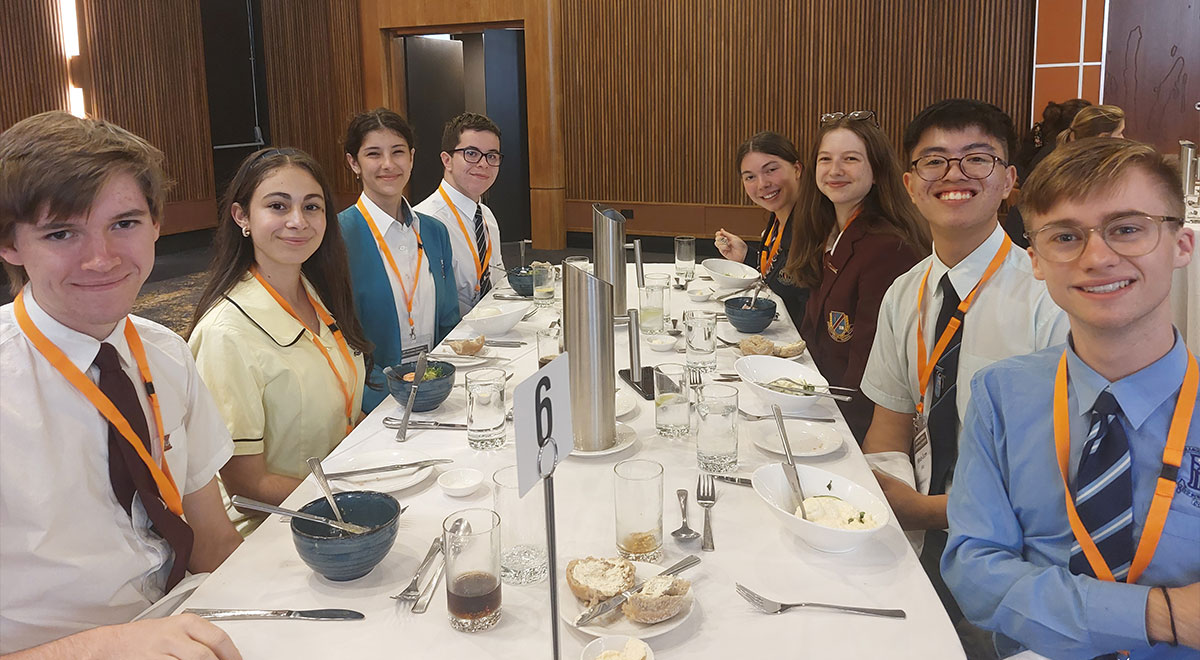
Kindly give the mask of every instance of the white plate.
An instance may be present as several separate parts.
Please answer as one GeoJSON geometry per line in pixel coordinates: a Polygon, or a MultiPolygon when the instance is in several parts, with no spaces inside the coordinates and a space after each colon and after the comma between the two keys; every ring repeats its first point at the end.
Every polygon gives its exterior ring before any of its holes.
{"type": "Polygon", "coordinates": [[[450,340],[445,340],[441,346],[428,354],[431,359],[443,359],[447,358],[460,360],[495,356],[496,352],[494,348],[486,346],[482,347],[478,352],[472,355],[461,355],[454,352],[446,342],[450,340]]]}
{"type": "MultiPolygon", "coordinates": [[[[667,633],[683,624],[691,615],[695,609],[694,590],[689,590],[688,600],[681,612],[673,618],[654,624],[645,624],[632,621],[617,609],[616,614],[611,613],[607,616],[616,617],[613,621],[603,624],[596,622],[576,628],[582,632],[597,637],[609,635],[624,635],[644,640],[667,633]]],[[[558,583],[559,589],[560,617],[570,625],[574,626],[573,621],[586,609],[586,605],[578,600],[571,591],[564,576],[558,583]]],[[[646,580],[661,573],[666,567],[653,564],[635,561],[636,576],[635,581],[646,580]]]]}
{"type": "Polygon", "coordinates": [[[634,395],[625,390],[620,389],[616,392],[615,405],[615,414],[618,418],[627,415],[636,409],[637,399],[634,395]]]}
{"type": "MultiPolygon", "coordinates": [[[[414,471],[410,469],[371,474],[331,480],[331,484],[339,491],[362,489],[386,492],[394,492],[417,485],[429,476],[433,471],[433,466],[414,471]]],[[[428,454],[415,450],[398,448],[371,451],[336,459],[329,464],[322,464],[326,473],[337,472],[424,460],[431,458],[428,454]]]]}
{"type": "Polygon", "coordinates": [[[633,428],[626,424],[620,422],[616,422],[616,443],[611,447],[603,450],[588,452],[575,447],[570,456],[587,458],[611,455],[620,452],[632,445],[637,439],[637,433],[633,428]]]}
{"type": "MultiPolygon", "coordinates": [[[[830,425],[804,420],[785,418],[785,425],[788,432],[789,443],[794,457],[814,457],[826,455],[840,448],[843,442],[842,435],[830,425]]],[[[755,434],[754,445],[770,453],[785,456],[785,452],[774,420],[760,420],[770,424],[771,432],[755,434]]]]}

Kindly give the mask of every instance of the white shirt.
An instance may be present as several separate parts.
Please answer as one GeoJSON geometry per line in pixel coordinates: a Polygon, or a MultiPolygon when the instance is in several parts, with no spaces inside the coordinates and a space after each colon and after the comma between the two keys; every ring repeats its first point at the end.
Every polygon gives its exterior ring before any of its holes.
{"type": "Polygon", "coordinates": [[[462,219],[462,227],[442,195],[437,190],[414,208],[418,211],[436,218],[444,224],[449,234],[453,253],[453,265],[460,306],[460,313],[464,315],[476,305],[481,297],[476,289],[478,282],[477,270],[474,217],[477,206],[481,208],[489,244],[493,247],[489,267],[500,269],[490,271],[493,287],[505,276],[501,255],[499,230],[496,218],[486,205],[476,203],[453,187],[448,181],[443,180],[439,188],[446,191],[462,219]]]}
{"type": "MultiPolygon", "coordinates": [[[[932,266],[925,288],[923,329],[927,353],[931,352],[936,340],[934,333],[942,298],[939,282],[946,271],[960,300],[965,299],[978,282],[1004,241],[1004,232],[998,225],[991,235],[969,255],[952,268],[947,267],[934,253],[895,280],[886,293],[881,304],[874,341],[861,384],[862,391],[875,403],[898,413],[915,413],[919,397],[917,362],[917,296],[925,271],[932,266]]],[[[1068,318],[1050,297],[1043,282],[1034,279],[1028,253],[1013,245],[1001,266],[979,292],[965,317],[958,365],[956,401],[959,420],[963,420],[970,397],[969,384],[976,371],[992,363],[1012,356],[1028,354],[1049,346],[1065,342],[1069,328],[1068,318]]]]}
{"type": "MultiPolygon", "coordinates": [[[[114,496],[108,470],[108,424],[94,406],[41,355],[16,324],[12,303],[0,308],[0,531],[0,653],[14,652],[101,625],[127,622],[162,596],[173,556],[168,543],[149,531],[150,520],[136,496],[130,518],[114,496]]],[[[179,336],[152,321],[130,316],[143,342],[169,440],[166,459],[181,494],[191,494],[209,483],[232,454],[231,439],[210,395],[200,379],[187,346],[179,336]]],[[[27,285],[23,299],[32,322],[80,369],[96,382],[99,368],[92,366],[101,342],[59,324],[38,306],[27,285]]],[[[157,431],[138,370],[123,333],[126,321],[122,321],[105,341],[113,345],[140,396],[151,433],[154,459],[161,461],[157,431]]]]}
{"type": "Polygon", "coordinates": [[[379,207],[364,193],[360,198],[383,237],[410,294],[414,296],[412,303],[412,318],[416,335],[415,339],[410,335],[409,314],[404,293],[386,258],[381,255],[395,301],[400,330],[402,348],[407,349],[419,343],[423,343],[432,348],[436,321],[436,292],[432,265],[427,255],[422,259],[423,273],[417,279],[418,242],[416,234],[420,232],[420,220],[413,212],[406,199],[402,199],[402,206],[413,218],[411,226],[406,225],[379,207]],[[415,295],[413,291],[414,280],[416,284],[415,295]]]}

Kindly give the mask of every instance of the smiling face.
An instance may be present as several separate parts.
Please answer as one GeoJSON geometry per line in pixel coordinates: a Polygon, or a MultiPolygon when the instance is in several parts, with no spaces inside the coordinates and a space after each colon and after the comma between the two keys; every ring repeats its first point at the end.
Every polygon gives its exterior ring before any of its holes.
{"type": "Polygon", "coordinates": [[[234,220],[240,227],[248,228],[254,245],[255,261],[262,269],[270,273],[278,272],[282,269],[295,270],[309,258],[321,244],[326,228],[325,201],[320,185],[307,170],[296,166],[285,166],[274,171],[265,177],[255,190],[247,207],[234,203],[231,209],[234,220]]]}
{"type": "Polygon", "coordinates": [[[786,216],[798,198],[802,173],[802,167],[797,163],[790,163],[778,156],[752,151],[743,158],[739,168],[745,192],[756,204],[778,216],[782,215],[786,216]]]}
{"type": "MultiPolygon", "coordinates": [[[[959,162],[955,161],[939,181],[925,181],[911,168],[904,173],[903,180],[913,202],[928,221],[936,243],[940,240],[971,239],[980,242],[990,234],[997,222],[997,212],[1001,202],[1011,191],[1016,179],[1016,169],[997,161],[990,175],[983,179],[972,179],[964,176],[959,162]]],[[[909,155],[911,161],[931,154],[953,159],[976,153],[992,155],[1008,161],[1002,142],[975,125],[964,128],[951,130],[935,127],[925,131],[909,155]]]]}
{"type": "Polygon", "coordinates": [[[410,176],[415,152],[401,135],[385,127],[367,132],[356,155],[346,154],[347,162],[356,175],[360,176],[366,193],[379,206],[390,213],[394,213],[398,206],[410,176]]]}
{"type": "Polygon", "coordinates": [[[499,171],[499,166],[488,165],[486,157],[481,157],[477,163],[468,163],[462,149],[472,148],[482,154],[500,153],[500,138],[492,131],[470,130],[463,130],[453,153],[441,152],[441,159],[445,169],[445,177],[457,190],[476,202],[494,183],[499,171]]]}
{"type": "Polygon", "coordinates": [[[814,173],[817,187],[836,207],[845,206],[852,208],[860,204],[869,192],[874,181],[872,170],[867,158],[867,147],[860,137],[848,129],[841,128],[828,132],[822,140],[818,151],[814,173]]]}
{"type": "MultiPolygon", "coordinates": [[[[1118,333],[1122,336],[1152,328],[1169,327],[1172,321],[1169,297],[1173,269],[1188,265],[1194,246],[1194,236],[1191,230],[1170,222],[1161,227],[1157,221],[1155,227],[1160,233],[1157,247],[1148,254],[1137,257],[1120,256],[1107,246],[1099,232],[1089,233],[1082,255],[1069,263],[1055,263],[1039,257],[1033,249],[1029,250],[1035,276],[1045,281],[1052,298],[1070,316],[1073,333],[1118,333]]],[[[1088,195],[1082,200],[1061,200],[1046,212],[1031,215],[1028,222],[1030,236],[1051,223],[1069,224],[1086,230],[1099,227],[1107,220],[1129,214],[1172,215],[1172,205],[1160,184],[1136,166],[1128,171],[1101,195],[1088,195]]]]}
{"type": "Polygon", "coordinates": [[[0,256],[10,263],[25,267],[38,306],[64,325],[102,341],[131,310],[139,290],[154,266],[154,244],[159,234],[159,226],[151,217],[146,198],[134,177],[126,173],[118,172],[111,175],[99,190],[91,207],[85,214],[60,220],[42,216],[35,224],[19,223],[15,225],[12,246],[0,247],[0,256]]]}

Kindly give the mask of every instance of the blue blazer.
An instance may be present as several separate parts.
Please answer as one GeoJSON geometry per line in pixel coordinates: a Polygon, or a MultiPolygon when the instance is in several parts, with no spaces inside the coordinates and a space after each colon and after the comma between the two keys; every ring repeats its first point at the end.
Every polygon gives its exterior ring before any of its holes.
{"type": "MultiPolygon", "coordinates": [[[[374,344],[372,373],[368,375],[367,383],[379,385],[382,389],[365,388],[362,403],[363,412],[369,413],[389,395],[383,368],[400,364],[402,351],[400,327],[396,311],[399,302],[394,298],[384,262],[367,222],[354,205],[339,213],[339,221],[348,252],[355,309],[367,339],[374,344]]],[[[461,320],[453,267],[452,251],[448,231],[437,219],[412,211],[420,227],[421,239],[430,274],[434,277],[436,310],[434,343],[439,343],[461,320]]]]}

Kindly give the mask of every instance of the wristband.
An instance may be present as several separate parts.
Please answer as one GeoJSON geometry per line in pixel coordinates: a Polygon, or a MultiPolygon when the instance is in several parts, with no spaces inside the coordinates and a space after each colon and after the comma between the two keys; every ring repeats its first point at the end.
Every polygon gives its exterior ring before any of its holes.
{"type": "Polygon", "coordinates": [[[1166,588],[1159,586],[1160,590],[1167,605],[1168,613],[1172,635],[1172,641],[1168,644],[1174,647],[1178,645],[1177,633],[1173,615],[1173,611],[1171,601],[1166,588]]]}

